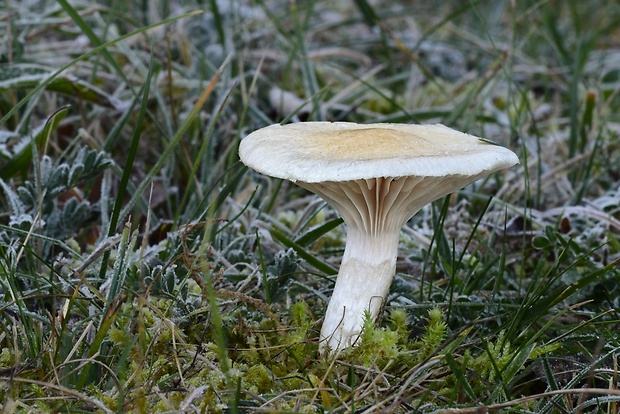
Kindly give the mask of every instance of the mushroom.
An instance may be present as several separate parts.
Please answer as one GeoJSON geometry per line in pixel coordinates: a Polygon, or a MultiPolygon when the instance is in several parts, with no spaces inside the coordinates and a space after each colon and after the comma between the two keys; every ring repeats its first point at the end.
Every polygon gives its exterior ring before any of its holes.
{"type": "Polygon", "coordinates": [[[457,190],[491,173],[518,163],[518,158],[512,151],[442,125],[362,124],[343,122],[306,122],[284,125],[275,124],[253,132],[241,141],[239,149],[240,159],[248,166],[263,174],[292,181],[321,197],[339,212],[348,228],[344,253],[332,296],[327,309],[321,331],[320,352],[331,350],[335,352],[355,344],[361,332],[366,315],[375,320],[384,305],[395,271],[400,229],[412,216],[428,203],[457,190]]]}

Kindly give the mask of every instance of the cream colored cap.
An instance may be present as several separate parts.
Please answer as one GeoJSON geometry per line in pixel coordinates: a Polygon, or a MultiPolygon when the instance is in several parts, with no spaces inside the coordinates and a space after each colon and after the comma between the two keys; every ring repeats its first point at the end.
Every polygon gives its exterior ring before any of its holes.
{"type": "Polygon", "coordinates": [[[386,177],[424,176],[437,177],[453,175],[472,176],[485,172],[490,173],[519,163],[518,157],[511,151],[503,147],[487,143],[474,136],[460,132],[442,125],[376,124],[360,124],[344,122],[304,122],[284,125],[274,124],[251,133],[241,141],[239,152],[241,160],[248,166],[263,174],[283,179],[313,183],[331,181],[335,182],[386,177]]]}

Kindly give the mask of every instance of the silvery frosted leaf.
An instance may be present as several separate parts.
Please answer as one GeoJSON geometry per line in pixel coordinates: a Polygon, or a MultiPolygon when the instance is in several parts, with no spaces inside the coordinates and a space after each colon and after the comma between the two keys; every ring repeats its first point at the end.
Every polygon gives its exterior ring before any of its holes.
{"type": "Polygon", "coordinates": [[[75,161],[83,164],[81,175],[80,179],[85,180],[94,177],[112,165],[112,160],[103,152],[86,148],[83,148],[78,154],[75,161]]]}
{"type": "Polygon", "coordinates": [[[47,183],[52,175],[53,169],[54,168],[52,160],[49,156],[45,155],[41,158],[40,165],[40,169],[42,181],[45,183],[47,183]]]}
{"type": "Polygon", "coordinates": [[[34,220],[34,218],[29,214],[20,214],[16,215],[11,215],[10,217],[9,226],[11,227],[23,229],[25,228],[29,228],[32,224],[34,220]]]}
{"type": "Polygon", "coordinates": [[[71,167],[71,168],[68,175],[68,181],[67,179],[68,186],[73,186],[78,182],[82,175],[84,170],[84,164],[78,161],[75,161],[71,167]]]}
{"type": "Polygon", "coordinates": [[[69,173],[69,169],[68,165],[63,163],[57,167],[52,170],[50,175],[45,184],[47,195],[49,197],[55,197],[66,191],[67,187],[67,178],[69,173]]]}
{"type": "Polygon", "coordinates": [[[273,267],[275,275],[281,276],[293,273],[297,270],[297,266],[300,260],[298,257],[296,252],[292,249],[289,249],[285,251],[281,251],[277,252],[274,258],[274,262],[275,262],[273,267]]]}
{"type": "Polygon", "coordinates": [[[26,207],[30,209],[34,208],[37,204],[37,196],[33,186],[30,182],[26,182],[23,186],[18,187],[16,191],[20,198],[23,202],[26,207]]]}
{"type": "MultiPolygon", "coordinates": [[[[34,217],[29,214],[21,214],[17,215],[10,215],[9,227],[10,227],[22,230],[27,231],[31,229],[34,222],[34,217]]],[[[46,225],[45,220],[39,219],[37,223],[37,228],[42,228],[46,225]]]]}
{"type": "Polygon", "coordinates": [[[10,209],[13,214],[18,215],[26,213],[26,208],[24,204],[19,197],[4,181],[0,179],[0,183],[5,193],[8,200],[10,209]]]}
{"type": "Polygon", "coordinates": [[[62,214],[61,220],[61,224],[66,228],[75,228],[79,226],[83,223],[87,221],[90,214],[91,213],[90,204],[88,201],[81,201],[75,198],[71,198],[65,203],[62,214]]]}

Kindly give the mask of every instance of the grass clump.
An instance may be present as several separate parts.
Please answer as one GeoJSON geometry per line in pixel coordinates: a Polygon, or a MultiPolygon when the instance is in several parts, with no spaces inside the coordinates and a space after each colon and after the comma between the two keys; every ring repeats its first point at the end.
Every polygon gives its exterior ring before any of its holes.
{"type": "Polygon", "coordinates": [[[401,3],[309,1],[283,4],[265,1],[114,2],[110,1],[6,2],[0,3],[0,313],[0,404],[5,412],[461,412],[616,412],[619,398],[616,365],[620,244],[620,144],[616,24],[620,11],[613,2],[490,2],[401,3]],[[480,181],[420,211],[402,230],[397,270],[382,320],[365,326],[359,345],[336,355],[319,355],[318,332],[344,247],[342,222],[332,209],[299,187],[250,172],[237,159],[238,142],[251,131],[271,123],[303,120],[370,122],[439,122],[505,145],[519,154],[522,165],[480,181]]]}

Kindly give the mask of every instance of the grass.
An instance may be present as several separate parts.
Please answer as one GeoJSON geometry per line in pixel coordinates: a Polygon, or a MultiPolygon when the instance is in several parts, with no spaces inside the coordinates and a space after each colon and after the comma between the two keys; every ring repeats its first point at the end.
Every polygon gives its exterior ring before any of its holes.
{"type": "Polygon", "coordinates": [[[357,412],[478,412],[551,413],[618,412],[618,330],[620,241],[619,32],[620,7],[614,2],[547,1],[389,2],[379,7],[373,2],[180,1],[176,2],[67,1],[8,1],[0,4],[0,338],[0,392],[2,412],[357,412]],[[421,210],[401,232],[397,273],[382,320],[366,326],[361,344],[335,359],[318,355],[318,332],[345,242],[341,219],[320,200],[295,185],[259,175],[238,162],[237,144],[249,132],[272,123],[301,120],[343,120],[357,122],[439,122],[505,145],[520,155],[521,165],[487,178],[421,210]]]}

